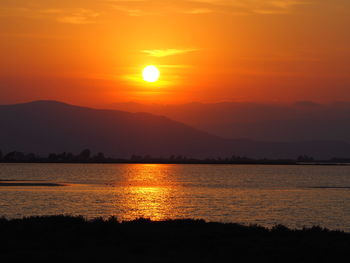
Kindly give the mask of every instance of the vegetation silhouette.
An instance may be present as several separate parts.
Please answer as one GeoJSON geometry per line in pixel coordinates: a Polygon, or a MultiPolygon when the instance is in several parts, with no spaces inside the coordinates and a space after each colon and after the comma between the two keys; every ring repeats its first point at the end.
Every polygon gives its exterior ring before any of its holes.
{"type": "Polygon", "coordinates": [[[247,226],[233,223],[217,223],[194,219],[182,219],[158,221],[142,218],[131,221],[120,222],[114,217],[107,219],[99,218],[88,220],[81,216],[77,217],[59,215],[55,216],[31,217],[9,220],[4,218],[0,218],[0,229],[1,233],[0,246],[1,259],[5,262],[20,260],[33,260],[37,261],[46,260],[53,262],[78,261],[91,261],[105,262],[109,261],[134,262],[285,262],[338,262],[347,258],[350,247],[350,234],[339,231],[332,231],[319,227],[306,228],[299,230],[293,230],[281,225],[277,225],[271,229],[256,225],[247,226]]]}
{"type": "Polygon", "coordinates": [[[123,158],[118,158],[106,157],[104,153],[100,152],[93,154],[90,149],[84,149],[78,154],[74,154],[70,152],[56,153],[51,153],[46,156],[42,156],[32,153],[27,154],[19,151],[13,151],[3,155],[0,150],[0,162],[7,163],[148,163],[171,164],[254,164],[283,165],[312,164],[334,165],[345,164],[350,164],[350,158],[334,158],[327,160],[315,160],[313,157],[305,155],[301,155],[294,159],[256,159],[243,156],[238,156],[234,155],[227,158],[212,158],[200,159],[192,158],[180,155],[172,155],[167,158],[163,157],[153,157],[149,155],[144,156],[140,155],[132,155],[129,159],[123,158]]]}

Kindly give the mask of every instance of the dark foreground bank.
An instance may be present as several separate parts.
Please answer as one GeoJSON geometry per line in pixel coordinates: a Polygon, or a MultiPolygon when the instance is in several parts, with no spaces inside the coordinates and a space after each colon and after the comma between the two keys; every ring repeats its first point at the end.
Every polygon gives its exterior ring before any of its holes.
{"type": "Polygon", "coordinates": [[[348,258],[350,247],[350,234],[337,231],[331,231],[317,227],[300,230],[291,230],[283,226],[277,226],[272,229],[256,226],[245,226],[237,224],[207,223],[202,220],[169,220],[156,222],[145,219],[123,222],[119,222],[114,218],[106,220],[98,219],[88,221],[81,217],[55,216],[48,217],[34,217],[14,220],[0,219],[0,251],[2,262],[8,262],[20,260],[31,261],[29,260],[53,262],[87,262],[92,260],[98,262],[339,262],[348,258]]]}

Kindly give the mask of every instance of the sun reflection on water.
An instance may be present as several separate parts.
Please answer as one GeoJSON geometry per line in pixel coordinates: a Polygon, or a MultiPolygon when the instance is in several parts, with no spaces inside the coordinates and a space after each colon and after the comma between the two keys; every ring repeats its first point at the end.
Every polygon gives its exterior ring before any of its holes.
{"type": "Polygon", "coordinates": [[[169,201],[174,194],[174,190],[180,186],[168,178],[174,173],[171,173],[173,166],[160,164],[140,164],[133,166],[132,173],[128,173],[127,177],[122,190],[124,199],[121,201],[123,206],[128,213],[123,216],[127,219],[132,219],[140,217],[149,218],[153,220],[159,220],[170,217],[173,214],[172,209],[172,202],[169,201]]]}

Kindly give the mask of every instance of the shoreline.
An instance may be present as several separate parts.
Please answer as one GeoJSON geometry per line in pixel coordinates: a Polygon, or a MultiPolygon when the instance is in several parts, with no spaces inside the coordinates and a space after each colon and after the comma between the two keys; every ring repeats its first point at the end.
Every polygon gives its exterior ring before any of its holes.
{"type": "Polygon", "coordinates": [[[64,161],[60,162],[38,161],[33,162],[29,161],[13,161],[11,162],[0,162],[0,164],[168,164],[191,165],[274,165],[291,166],[289,165],[296,166],[350,166],[350,163],[346,162],[347,163],[341,163],[321,162],[323,161],[308,163],[290,161],[292,162],[280,162],[276,161],[276,162],[272,161],[264,162],[234,162],[236,163],[228,162],[207,162],[203,161],[203,162],[199,161],[191,162],[151,162],[153,161],[143,162],[120,161],[110,162],[66,162],[64,161]]]}

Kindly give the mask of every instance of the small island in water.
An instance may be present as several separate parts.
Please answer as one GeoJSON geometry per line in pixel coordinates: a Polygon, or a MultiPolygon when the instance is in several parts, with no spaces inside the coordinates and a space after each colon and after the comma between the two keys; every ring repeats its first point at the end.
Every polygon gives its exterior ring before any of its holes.
{"type": "Polygon", "coordinates": [[[52,187],[65,186],[65,184],[58,183],[52,182],[48,182],[41,180],[6,180],[0,179],[0,187],[22,186],[33,186],[33,187],[37,186],[52,187]]]}

